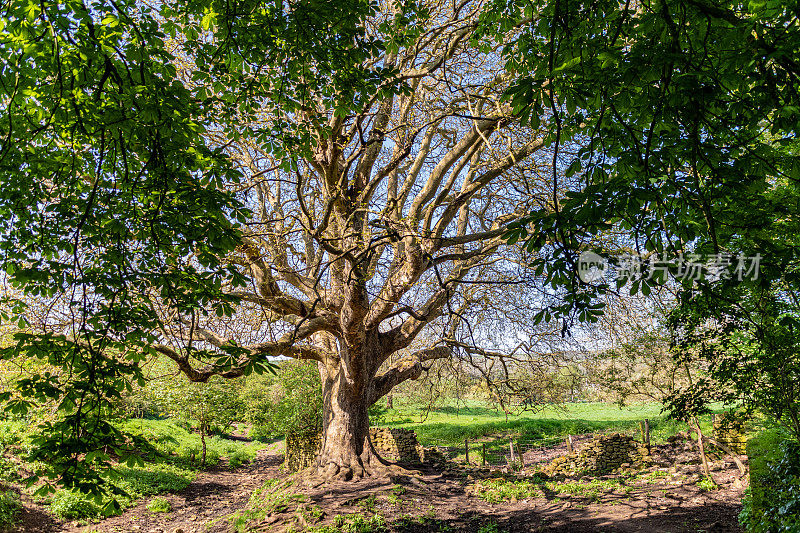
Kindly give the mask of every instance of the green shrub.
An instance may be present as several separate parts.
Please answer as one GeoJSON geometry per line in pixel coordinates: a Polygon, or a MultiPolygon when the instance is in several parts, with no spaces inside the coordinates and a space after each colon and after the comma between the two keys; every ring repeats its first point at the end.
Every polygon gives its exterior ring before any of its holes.
{"type": "Polygon", "coordinates": [[[541,491],[534,480],[524,479],[511,480],[500,478],[494,478],[476,482],[474,489],[475,496],[489,503],[498,503],[512,500],[520,500],[539,496],[541,491]]]}
{"type": "MultiPolygon", "coordinates": [[[[196,473],[170,464],[156,463],[137,468],[119,467],[113,476],[109,476],[108,480],[120,493],[116,494],[115,499],[119,507],[115,508],[110,496],[104,496],[99,504],[93,497],[76,491],[58,490],[51,499],[51,512],[62,520],[98,518],[105,514],[116,514],[133,505],[137,499],[158,494],[178,492],[186,488],[196,477],[196,473]]],[[[160,500],[156,497],[153,501],[160,500]]]]}
{"type": "Polygon", "coordinates": [[[315,530],[321,533],[373,533],[384,532],[388,530],[387,523],[384,517],[378,514],[374,514],[368,518],[357,512],[356,514],[336,516],[332,525],[328,526],[323,526],[315,530]]]}
{"type": "Polygon", "coordinates": [[[191,443],[187,443],[178,448],[176,452],[179,458],[191,464],[199,464],[202,453],[202,446],[199,444],[191,443]]]}
{"type": "Polygon", "coordinates": [[[238,468],[244,464],[249,462],[252,460],[252,456],[247,450],[241,449],[233,451],[229,456],[228,463],[231,468],[238,468]]]}
{"type": "Polygon", "coordinates": [[[248,435],[252,439],[261,442],[268,442],[278,437],[272,430],[269,426],[259,423],[251,418],[247,418],[254,424],[250,429],[248,435]]]}
{"type": "Polygon", "coordinates": [[[0,490],[0,530],[3,530],[13,525],[17,514],[21,509],[21,505],[19,499],[15,493],[11,491],[6,491],[0,490]]]}
{"type": "Polygon", "coordinates": [[[501,530],[497,523],[492,521],[482,526],[478,529],[478,533],[501,533],[501,530]]]}
{"type": "Polygon", "coordinates": [[[22,420],[13,420],[8,419],[4,420],[0,420],[0,448],[19,443],[25,439],[26,433],[30,426],[28,423],[22,420]]]}
{"type": "Polygon", "coordinates": [[[12,482],[20,480],[20,476],[18,472],[17,465],[7,458],[0,455],[0,480],[12,482]]]}
{"type": "Polygon", "coordinates": [[[156,497],[151,500],[147,505],[147,509],[152,513],[167,513],[172,510],[172,506],[170,502],[166,498],[162,497],[156,497]]]}
{"type": "Polygon", "coordinates": [[[748,454],[750,458],[750,486],[746,492],[743,502],[743,509],[739,517],[740,522],[748,533],[795,533],[800,530],[800,443],[790,440],[787,433],[776,429],[762,432],[748,441],[748,454]]]}
{"type": "Polygon", "coordinates": [[[86,518],[94,518],[100,516],[101,510],[90,497],[79,492],[61,489],[56,492],[51,499],[50,508],[51,512],[57,517],[63,520],[68,520],[86,518]]]}
{"type": "Polygon", "coordinates": [[[706,492],[712,491],[717,489],[718,487],[713,480],[707,477],[706,476],[695,484],[702,490],[706,492]]]}
{"type": "Polygon", "coordinates": [[[242,400],[245,406],[246,419],[252,426],[250,434],[251,438],[262,440],[277,438],[292,432],[315,432],[322,428],[322,392],[318,369],[314,362],[290,360],[281,363],[276,376],[261,376],[249,377],[242,392],[242,400]]]}
{"type": "Polygon", "coordinates": [[[172,465],[164,464],[152,464],[142,468],[131,468],[123,467],[118,470],[118,475],[113,483],[135,497],[148,496],[168,492],[178,492],[186,488],[196,477],[196,473],[172,465]]]}
{"type": "Polygon", "coordinates": [[[206,453],[206,466],[214,466],[218,464],[220,460],[220,452],[216,448],[212,448],[208,447],[206,453]]]}

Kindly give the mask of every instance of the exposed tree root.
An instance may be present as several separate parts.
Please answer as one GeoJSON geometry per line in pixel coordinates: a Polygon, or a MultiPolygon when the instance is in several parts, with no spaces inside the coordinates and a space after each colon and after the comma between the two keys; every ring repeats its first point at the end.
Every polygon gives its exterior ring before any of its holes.
{"type": "Polygon", "coordinates": [[[337,461],[329,459],[319,458],[318,464],[298,473],[296,479],[311,488],[317,488],[327,483],[342,482],[356,482],[368,478],[377,480],[382,478],[389,479],[399,476],[418,476],[420,472],[405,468],[397,464],[388,462],[373,453],[366,453],[352,461],[337,461]]]}

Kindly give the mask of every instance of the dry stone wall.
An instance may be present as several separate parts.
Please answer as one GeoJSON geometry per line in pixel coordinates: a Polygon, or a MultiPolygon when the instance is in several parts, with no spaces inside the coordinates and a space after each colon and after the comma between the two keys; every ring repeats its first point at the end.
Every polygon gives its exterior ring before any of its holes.
{"type": "Polygon", "coordinates": [[[374,447],[383,458],[393,461],[407,463],[419,463],[424,461],[424,452],[422,446],[418,443],[415,432],[411,430],[399,428],[370,428],[370,437],[374,447]]]}
{"type": "MultiPolygon", "coordinates": [[[[417,441],[415,433],[411,430],[399,428],[370,428],[370,438],[379,455],[388,460],[403,463],[419,463],[424,461],[425,453],[422,447],[417,441]]],[[[321,433],[301,435],[287,435],[285,443],[285,464],[288,471],[293,472],[312,466],[321,448],[322,437],[321,433]]]]}
{"type": "Polygon", "coordinates": [[[649,464],[652,460],[648,448],[643,444],[638,442],[631,436],[615,433],[616,434],[600,435],[595,437],[580,451],[556,458],[544,470],[549,475],[563,475],[568,476],[581,473],[600,475],[612,472],[621,468],[640,468],[649,464]]]}
{"type": "Polygon", "coordinates": [[[714,439],[737,453],[742,454],[746,454],[747,437],[745,427],[745,418],[735,413],[729,412],[728,413],[718,414],[714,416],[713,425],[713,431],[714,439]]]}

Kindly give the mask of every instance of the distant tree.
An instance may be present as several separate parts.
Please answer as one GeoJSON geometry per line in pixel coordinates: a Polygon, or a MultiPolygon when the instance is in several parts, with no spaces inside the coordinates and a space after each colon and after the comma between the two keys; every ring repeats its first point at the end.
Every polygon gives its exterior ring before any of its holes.
{"type": "Polygon", "coordinates": [[[317,434],[322,428],[322,390],[319,375],[313,362],[290,360],[280,363],[275,376],[256,377],[247,380],[241,396],[246,408],[244,412],[248,421],[252,424],[251,435],[262,438],[274,438],[289,434],[317,434]]]}
{"type": "Polygon", "coordinates": [[[561,367],[557,371],[554,379],[555,385],[564,391],[567,401],[572,402],[576,401],[579,391],[581,390],[584,379],[584,372],[576,365],[573,364],[561,367]]]}
{"type": "Polygon", "coordinates": [[[206,437],[214,433],[224,433],[236,422],[243,420],[244,407],[239,395],[240,384],[218,377],[203,383],[191,383],[185,376],[179,374],[167,380],[158,380],[152,390],[156,401],[164,414],[193,428],[200,434],[202,446],[201,457],[201,465],[205,467],[207,447],[206,437]]]}

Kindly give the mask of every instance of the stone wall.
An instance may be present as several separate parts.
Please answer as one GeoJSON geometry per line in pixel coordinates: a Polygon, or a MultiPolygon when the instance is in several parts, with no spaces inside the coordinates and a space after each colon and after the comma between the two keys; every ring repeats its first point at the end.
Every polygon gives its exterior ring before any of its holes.
{"type": "Polygon", "coordinates": [[[378,451],[379,455],[387,460],[406,463],[420,463],[424,461],[424,452],[422,446],[418,443],[415,432],[411,430],[399,428],[370,428],[370,437],[374,447],[378,451]]]}
{"type": "MultiPolygon", "coordinates": [[[[370,439],[380,456],[390,461],[405,463],[419,463],[423,461],[425,456],[422,446],[418,443],[415,433],[411,430],[399,428],[370,428],[370,439]]],[[[287,435],[285,443],[285,464],[288,471],[293,472],[312,466],[321,447],[322,437],[321,433],[306,435],[287,435]]]]}
{"type": "Polygon", "coordinates": [[[746,454],[746,449],[747,439],[745,427],[745,420],[742,416],[732,412],[714,415],[713,426],[713,435],[715,440],[728,447],[733,451],[740,454],[746,454]]]}
{"type": "Polygon", "coordinates": [[[638,442],[631,436],[615,433],[616,434],[600,435],[595,437],[584,447],[580,451],[556,458],[544,470],[549,475],[572,475],[582,473],[600,475],[612,472],[621,468],[640,468],[651,462],[650,453],[646,446],[638,442]]]}

